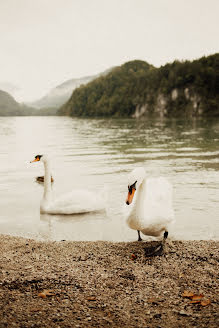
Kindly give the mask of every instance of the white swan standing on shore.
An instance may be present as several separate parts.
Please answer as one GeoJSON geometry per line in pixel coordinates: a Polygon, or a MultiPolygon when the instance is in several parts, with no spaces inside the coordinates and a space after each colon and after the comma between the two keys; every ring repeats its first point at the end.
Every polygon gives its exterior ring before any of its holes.
{"type": "Polygon", "coordinates": [[[43,162],[45,171],[44,184],[44,192],[43,197],[41,201],[40,208],[41,213],[56,214],[77,214],[103,210],[105,207],[105,203],[103,198],[101,194],[97,194],[86,190],[76,190],[69,193],[63,195],[57,199],[53,199],[52,191],[51,186],[51,174],[50,161],[48,155],[37,155],[31,163],[40,161],[43,162]]]}
{"type": "Polygon", "coordinates": [[[163,235],[165,240],[168,235],[168,228],[174,219],[174,213],[172,203],[172,186],[165,177],[147,178],[144,168],[140,167],[134,169],[130,174],[128,178],[128,194],[126,202],[127,206],[133,202],[132,207],[127,218],[127,223],[130,228],[138,231],[138,240],[141,241],[140,231],[145,235],[158,237],[163,235]]]}

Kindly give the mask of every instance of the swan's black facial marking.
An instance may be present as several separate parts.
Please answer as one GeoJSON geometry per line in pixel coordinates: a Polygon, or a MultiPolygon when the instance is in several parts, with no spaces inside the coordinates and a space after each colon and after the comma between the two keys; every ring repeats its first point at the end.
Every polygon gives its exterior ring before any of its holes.
{"type": "Polygon", "coordinates": [[[40,160],[43,155],[36,155],[35,158],[37,161],[41,161],[40,160]]]}
{"type": "Polygon", "coordinates": [[[135,181],[135,183],[130,186],[128,186],[128,190],[130,194],[132,193],[132,189],[135,189],[136,191],[136,185],[137,181],[135,181]]]}

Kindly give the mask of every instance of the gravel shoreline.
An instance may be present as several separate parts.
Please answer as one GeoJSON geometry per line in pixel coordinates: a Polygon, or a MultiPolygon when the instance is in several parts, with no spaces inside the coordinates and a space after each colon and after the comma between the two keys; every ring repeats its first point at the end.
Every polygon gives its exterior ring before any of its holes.
{"type": "Polygon", "coordinates": [[[218,265],[219,255],[218,251],[219,241],[173,241],[167,242],[164,253],[158,256],[150,257],[145,257],[145,247],[157,242],[131,242],[127,243],[97,242],[41,242],[23,238],[0,235],[0,328],[7,327],[141,327],[198,327],[219,327],[218,306],[219,297],[218,286],[218,265]],[[191,299],[185,297],[185,290],[200,295],[206,302],[201,305],[200,301],[191,303],[191,299]]]}

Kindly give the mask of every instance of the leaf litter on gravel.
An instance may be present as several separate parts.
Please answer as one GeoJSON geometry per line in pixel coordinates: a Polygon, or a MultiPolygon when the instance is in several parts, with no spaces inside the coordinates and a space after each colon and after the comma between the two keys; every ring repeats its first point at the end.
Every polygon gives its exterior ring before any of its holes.
{"type": "Polygon", "coordinates": [[[55,294],[53,290],[43,290],[43,292],[40,292],[38,295],[38,297],[42,298],[46,298],[48,295],[48,297],[53,296],[55,296],[55,294]]]}
{"type": "Polygon", "coordinates": [[[190,303],[191,304],[200,304],[202,306],[206,306],[210,304],[211,304],[211,303],[210,299],[204,299],[203,300],[204,296],[203,294],[194,294],[193,292],[186,290],[185,290],[182,295],[185,298],[189,298],[191,300],[190,303]]]}
{"type": "Polygon", "coordinates": [[[96,301],[96,297],[94,296],[89,296],[91,297],[87,297],[86,300],[91,301],[96,301]]]}

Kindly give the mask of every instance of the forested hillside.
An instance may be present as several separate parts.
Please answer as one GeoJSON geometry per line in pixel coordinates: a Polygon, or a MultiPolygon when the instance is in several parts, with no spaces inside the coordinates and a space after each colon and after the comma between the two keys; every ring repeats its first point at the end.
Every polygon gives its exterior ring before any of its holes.
{"type": "Polygon", "coordinates": [[[137,60],[128,62],[121,66],[115,68],[105,76],[100,77],[91,82],[76,89],[67,103],[61,107],[58,113],[61,115],[80,116],[95,117],[101,116],[110,117],[138,117],[142,115],[153,114],[160,116],[171,116],[190,115],[194,116],[203,115],[219,115],[219,54],[215,54],[207,57],[203,57],[197,60],[180,62],[176,61],[170,64],[157,68],[143,61],[137,60]]]}

